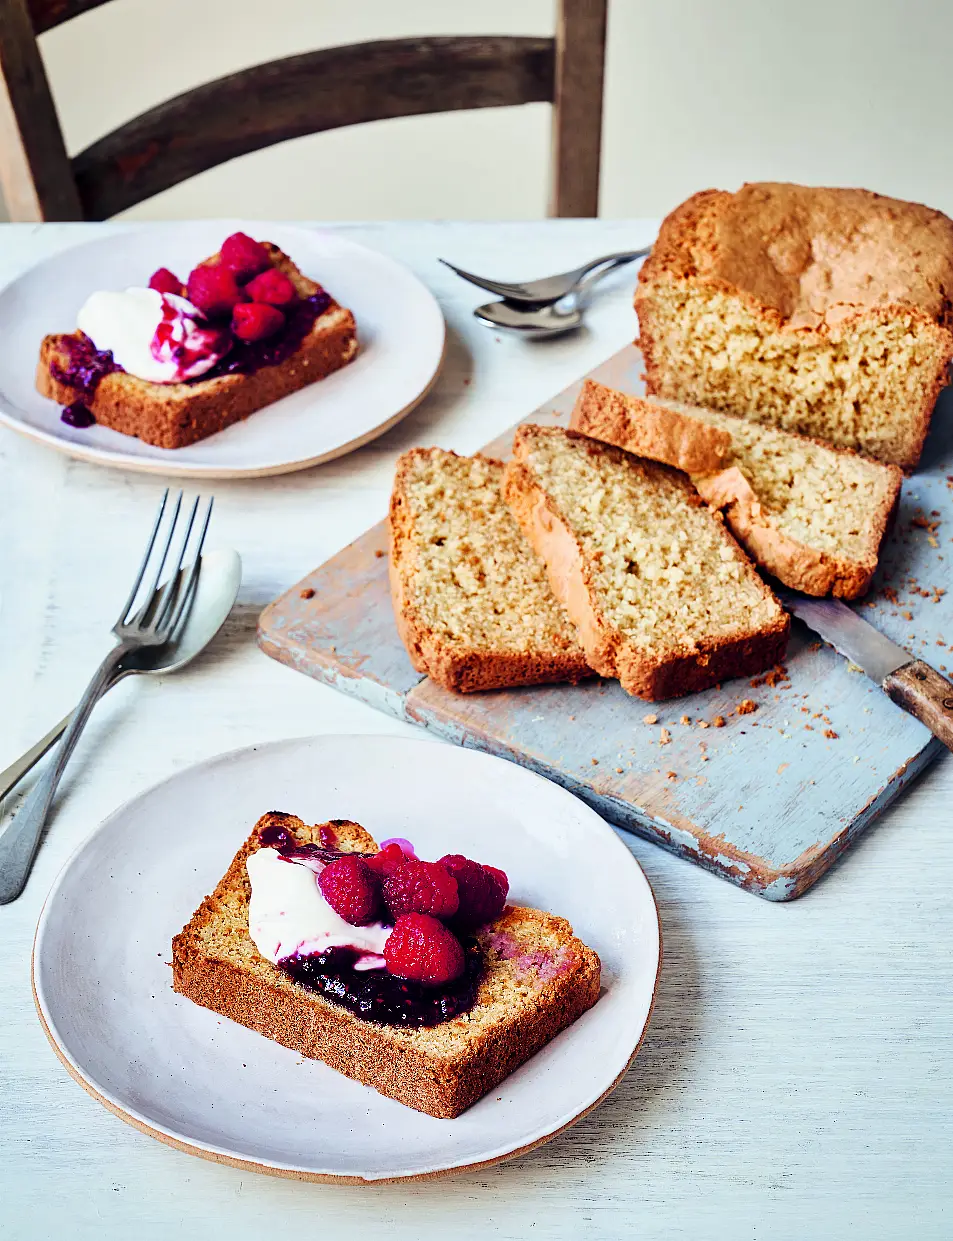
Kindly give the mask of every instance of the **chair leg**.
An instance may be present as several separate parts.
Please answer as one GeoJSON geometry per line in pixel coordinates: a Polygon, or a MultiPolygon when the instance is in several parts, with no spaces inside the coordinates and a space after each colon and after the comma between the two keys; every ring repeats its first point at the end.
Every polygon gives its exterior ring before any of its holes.
{"type": "Polygon", "coordinates": [[[0,181],[10,218],[15,221],[78,220],[84,218],[52,97],[25,0],[0,0],[0,181]]]}
{"type": "Polygon", "coordinates": [[[552,156],[549,215],[557,217],[593,217],[598,215],[607,0],[560,0],[556,36],[552,156]]]}

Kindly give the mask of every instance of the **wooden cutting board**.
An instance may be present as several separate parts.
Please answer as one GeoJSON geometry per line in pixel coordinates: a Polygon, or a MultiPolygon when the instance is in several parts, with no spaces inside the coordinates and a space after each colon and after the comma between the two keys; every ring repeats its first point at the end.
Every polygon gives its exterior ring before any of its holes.
{"type": "MultiPolygon", "coordinates": [[[[615,825],[638,833],[770,900],[788,900],[805,892],[942,747],[923,726],[891,703],[879,688],[795,622],[785,666],[765,679],[729,681],[719,689],[655,705],[627,696],[613,680],[458,696],[414,672],[395,629],[388,588],[386,524],[379,523],[269,606],[260,618],[259,643],[266,654],[400,719],[418,724],[457,744],[488,751],[524,765],[574,792],[615,825]],[[746,698],[757,706],[750,714],[736,710],[746,698]]],[[[953,558],[953,401],[943,396],[919,472],[905,482],[896,526],[889,537],[874,590],[859,607],[865,618],[919,657],[953,668],[953,588],[942,594],[953,558]]],[[[626,391],[642,393],[640,353],[631,345],[591,372],[591,377],[626,391]]],[[[566,426],[581,379],[525,420],[566,426]]],[[[508,455],[512,430],[483,450],[501,457],[508,455]]]]}

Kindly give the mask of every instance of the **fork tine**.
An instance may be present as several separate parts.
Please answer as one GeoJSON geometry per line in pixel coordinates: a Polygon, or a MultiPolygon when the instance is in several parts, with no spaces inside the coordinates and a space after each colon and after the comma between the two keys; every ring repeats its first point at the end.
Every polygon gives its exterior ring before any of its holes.
{"type": "Polygon", "coordinates": [[[142,630],[155,621],[157,610],[161,603],[161,594],[158,585],[162,573],[173,541],[183,498],[181,489],[176,500],[164,546],[149,588],[146,598],[146,606],[143,614],[145,619],[139,621],[138,627],[142,630]]]}
{"type": "Polygon", "coordinates": [[[163,494],[144,555],[139,567],[133,587],[121,611],[117,626],[124,623],[135,600],[153,550],[158,532],[165,509],[170,490],[166,488],[163,494]]]}
{"type": "MultiPolygon", "coordinates": [[[[177,594],[174,604],[174,608],[169,629],[170,636],[175,632],[188,606],[192,592],[200,570],[201,560],[201,555],[209,524],[215,497],[210,497],[208,503],[204,519],[193,559],[185,578],[181,591],[177,594]]],[[[200,497],[196,498],[197,507],[200,497]]]]}
{"type": "Polygon", "coordinates": [[[522,293],[523,286],[484,278],[468,272],[443,259],[438,260],[445,265],[461,278],[477,286],[505,297],[509,295],[518,295],[522,293]]]}
{"type": "Polygon", "coordinates": [[[151,623],[159,630],[163,629],[166,619],[178,590],[179,576],[198,508],[200,497],[196,496],[190,513],[185,531],[180,544],[178,558],[168,580],[159,593],[151,623]]]}

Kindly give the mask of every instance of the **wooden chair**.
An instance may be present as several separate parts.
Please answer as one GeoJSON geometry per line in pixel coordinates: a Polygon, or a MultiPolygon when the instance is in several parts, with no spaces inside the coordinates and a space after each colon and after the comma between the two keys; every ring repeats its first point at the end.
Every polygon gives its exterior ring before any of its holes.
{"type": "Polygon", "coordinates": [[[363,122],[405,116],[548,101],[554,104],[550,215],[591,216],[597,215],[607,0],[561,0],[555,37],[443,37],[400,39],[343,46],[285,58],[218,79],[169,100],[126,123],[72,158],[68,155],[35,37],[107,0],[0,0],[0,181],[12,220],[103,220],[186,179],[233,158],[288,139],[363,122]]]}

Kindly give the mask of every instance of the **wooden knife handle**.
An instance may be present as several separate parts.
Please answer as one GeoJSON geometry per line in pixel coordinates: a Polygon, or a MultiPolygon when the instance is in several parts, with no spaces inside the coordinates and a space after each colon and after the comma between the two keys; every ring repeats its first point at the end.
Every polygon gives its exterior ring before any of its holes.
{"type": "Polygon", "coordinates": [[[940,740],[953,751],[953,684],[925,662],[917,660],[903,666],[887,676],[883,684],[883,689],[893,701],[922,722],[940,740]]]}

